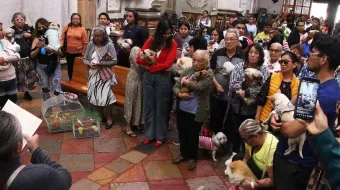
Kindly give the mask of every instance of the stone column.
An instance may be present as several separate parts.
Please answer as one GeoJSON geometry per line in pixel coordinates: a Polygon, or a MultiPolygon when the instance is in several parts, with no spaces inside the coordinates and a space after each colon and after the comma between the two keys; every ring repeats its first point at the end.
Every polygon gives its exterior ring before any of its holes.
{"type": "Polygon", "coordinates": [[[73,13],[77,13],[78,11],[78,4],[77,6],[78,1],[76,0],[69,0],[69,15],[71,15],[73,13]]]}

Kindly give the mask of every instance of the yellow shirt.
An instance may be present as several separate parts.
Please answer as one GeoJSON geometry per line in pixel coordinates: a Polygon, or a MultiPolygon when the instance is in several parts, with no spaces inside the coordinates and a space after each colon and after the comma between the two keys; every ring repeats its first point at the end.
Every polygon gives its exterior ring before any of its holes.
{"type": "MultiPolygon", "coordinates": [[[[267,136],[265,141],[261,149],[253,155],[253,159],[255,163],[259,168],[259,169],[263,170],[265,165],[266,158],[270,147],[271,141],[272,141],[269,158],[267,166],[273,166],[273,159],[274,155],[277,145],[278,141],[276,137],[270,133],[267,133],[267,136]],[[273,142],[272,140],[273,138],[273,142]]],[[[251,154],[252,147],[247,144],[245,144],[245,145],[246,152],[247,150],[250,156],[251,154]]]]}
{"type": "Polygon", "coordinates": [[[255,38],[254,37],[254,42],[258,43],[256,42],[260,39],[264,39],[264,38],[268,39],[269,42],[270,39],[269,34],[270,33],[266,34],[264,32],[260,32],[262,33],[257,34],[255,38]]]}

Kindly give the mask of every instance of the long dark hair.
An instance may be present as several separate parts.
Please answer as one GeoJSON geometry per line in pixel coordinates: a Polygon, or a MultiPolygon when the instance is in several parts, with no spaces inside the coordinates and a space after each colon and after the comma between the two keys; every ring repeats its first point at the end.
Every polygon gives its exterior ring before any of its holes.
{"type": "Polygon", "coordinates": [[[253,47],[257,50],[255,51],[258,51],[260,56],[259,55],[259,59],[257,65],[258,66],[262,66],[265,60],[264,59],[264,51],[261,45],[257,43],[254,43],[250,45],[248,50],[246,54],[245,55],[245,62],[248,63],[249,63],[249,53],[252,47],[253,47]]]}
{"type": "Polygon", "coordinates": [[[172,44],[172,42],[173,36],[171,36],[164,42],[163,38],[163,34],[164,36],[168,30],[173,31],[173,26],[167,20],[161,19],[158,23],[153,39],[150,46],[150,49],[157,52],[157,51],[161,49],[164,44],[166,48],[170,48],[172,44]]]}
{"type": "Polygon", "coordinates": [[[38,29],[38,24],[41,24],[47,26],[45,27],[49,26],[50,22],[48,21],[44,18],[40,18],[36,21],[34,30],[33,35],[35,37],[39,37],[38,33],[39,27],[38,29]]]}
{"type": "Polygon", "coordinates": [[[72,20],[73,16],[78,16],[80,21],[78,26],[81,27],[82,27],[82,18],[80,14],[78,13],[74,13],[71,15],[70,22],[68,25],[70,28],[72,25],[72,20]]]}
{"type": "Polygon", "coordinates": [[[135,10],[131,10],[127,11],[133,13],[135,21],[136,26],[137,25],[139,21],[139,15],[137,11],[135,10]]]}
{"type": "MultiPolygon", "coordinates": [[[[218,29],[213,30],[216,31],[218,34],[219,38],[217,42],[217,43],[221,43],[220,42],[223,38],[224,40],[223,31],[224,30],[218,29]]],[[[212,32],[211,31],[211,33],[212,33],[212,32]]]]}

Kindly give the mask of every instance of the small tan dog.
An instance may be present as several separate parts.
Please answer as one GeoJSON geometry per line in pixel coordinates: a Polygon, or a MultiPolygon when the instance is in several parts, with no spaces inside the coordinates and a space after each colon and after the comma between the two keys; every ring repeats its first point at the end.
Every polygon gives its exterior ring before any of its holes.
{"type": "Polygon", "coordinates": [[[155,63],[155,59],[157,55],[157,53],[149,49],[147,49],[143,50],[140,54],[140,58],[147,62],[150,65],[154,65],[155,63]]]}
{"type": "MultiPolygon", "coordinates": [[[[274,109],[269,115],[267,119],[261,124],[265,130],[268,130],[269,124],[273,115],[273,114],[277,114],[279,116],[280,122],[284,123],[284,122],[296,120],[294,118],[294,111],[295,107],[294,106],[288,98],[283,94],[279,93],[275,93],[274,95],[268,97],[271,101],[274,109]]],[[[294,151],[295,151],[297,146],[299,146],[299,154],[302,159],[303,157],[302,150],[304,143],[306,139],[306,134],[304,133],[298,137],[294,138],[289,138],[288,141],[288,148],[285,152],[284,154],[285,156],[289,155],[294,151]]]]}
{"type": "Polygon", "coordinates": [[[238,186],[241,185],[244,180],[248,180],[253,181],[259,180],[257,178],[245,162],[238,160],[239,161],[234,161],[230,163],[227,164],[227,167],[225,171],[225,175],[229,178],[229,182],[234,186],[238,186]]]}
{"type": "MultiPolygon", "coordinates": [[[[203,71],[199,71],[195,73],[191,78],[190,76],[188,80],[190,81],[197,82],[201,80],[206,77],[207,73],[207,70],[201,70],[203,71]]],[[[189,89],[186,87],[182,87],[180,90],[181,93],[189,93],[189,89]]]]}
{"type": "MultiPolygon", "coordinates": [[[[263,74],[258,69],[250,68],[246,68],[244,72],[244,80],[242,83],[242,90],[245,90],[249,88],[256,89],[258,89],[259,92],[262,86],[263,76],[263,74]]],[[[250,98],[245,98],[244,101],[247,105],[253,104],[256,100],[256,97],[248,97],[250,98]]]]}

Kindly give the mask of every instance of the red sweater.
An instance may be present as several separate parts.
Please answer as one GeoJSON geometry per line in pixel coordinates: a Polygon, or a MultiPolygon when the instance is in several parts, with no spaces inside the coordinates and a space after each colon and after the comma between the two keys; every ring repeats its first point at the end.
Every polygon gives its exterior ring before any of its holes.
{"type": "MultiPolygon", "coordinates": [[[[164,48],[162,49],[160,54],[155,60],[156,64],[152,66],[149,67],[149,71],[152,73],[169,69],[175,61],[177,52],[177,43],[173,40],[172,39],[172,44],[170,48],[164,48]]],[[[152,38],[149,38],[144,44],[140,52],[141,52],[146,49],[150,49],[152,38]]],[[[140,58],[140,53],[139,53],[136,60],[138,64],[147,65],[148,65],[145,61],[140,58]]]]}

